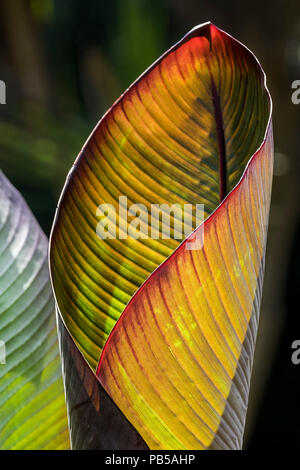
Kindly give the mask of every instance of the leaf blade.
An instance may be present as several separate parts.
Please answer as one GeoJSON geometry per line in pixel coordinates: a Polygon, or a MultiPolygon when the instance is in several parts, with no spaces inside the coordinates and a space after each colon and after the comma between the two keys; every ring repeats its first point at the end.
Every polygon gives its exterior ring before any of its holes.
{"type": "MultiPolygon", "coordinates": [[[[205,24],[193,30],[144,73],[122,96],[101,120],[89,138],[71,171],[61,198],[53,228],[50,254],[53,283],[62,316],[76,343],[94,370],[108,335],[134,293],[145,280],[179,245],[179,241],[174,239],[159,239],[124,240],[116,239],[98,240],[96,233],[98,224],[97,211],[98,204],[109,203],[118,211],[118,198],[123,195],[128,196],[128,204],[144,204],[149,214],[154,204],[205,204],[206,217],[218,206],[220,197],[233,188],[239,179],[246,164],[263,139],[268,117],[268,95],[261,92],[263,75],[253,55],[236,41],[211,24],[205,24]],[[226,175],[222,190],[220,183],[220,143],[222,137],[226,147],[226,175]],[[216,124],[216,96],[223,114],[220,126],[216,124]]],[[[117,222],[124,222],[123,216],[117,217],[117,222]]],[[[171,217],[172,230],[175,219],[171,217]]]]}
{"type": "Polygon", "coordinates": [[[193,251],[185,249],[186,241],[147,280],[131,300],[110,335],[102,354],[97,373],[100,381],[108,393],[143,437],[151,449],[174,449],[241,448],[249,389],[249,385],[258,320],[271,189],[272,171],[272,129],[270,123],[264,144],[251,161],[239,184],[204,223],[204,245],[202,249],[193,251]],[[232,242],[238,239],[243,219],[250,220],[248,230],[242,231],[249,239],[237,245],[232,242]],[[224,256],[224,249],[234,246],[238,249],[234,257],[230,252],[231,267],[224,256]],[[260,182],[255,199],[248,198],[245,209],[242,200],[260,182]],[[224,235],[224,228],[232,232],[230,244],[224,235]],[[242,298],[244,305],[239,304],[238,296],[242,298]],[[243,294],[247,283],[248,295],[243,294]],[[229,401],[230,394],[233,405],[229,401]]]}
{"type": "Polygon", "coordinates": [[[69,442],[64,394],[60,366],[54,310],[53,296],[49,280],[47,253],[47,240],[21,196],[0,171],[0,337],[6,348],[6,364],[0,364],[0,448],[8,449],[68,448],[69,442]]]}
{"type": "Polygon", "coordinates": [[[65,384],[66,390],[70,428],[70,434],[73,450],[108,450],[112,449],[117,450],[123,449],[132,450],[147,450],[147,446],[139,434],[129,422],[107,394],[88,365],[69,334],[60,317],[57,312],[65,384]]]}

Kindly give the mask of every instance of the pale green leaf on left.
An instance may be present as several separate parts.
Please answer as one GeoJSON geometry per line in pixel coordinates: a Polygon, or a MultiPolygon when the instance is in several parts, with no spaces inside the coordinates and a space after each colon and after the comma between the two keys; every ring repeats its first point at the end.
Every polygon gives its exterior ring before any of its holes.
{"type": "Polygon", "coordinates": [[[61,370],[54,309],[54,305],[49,277],[47,257],[48,241],[22,197],[0,170],[0,449],[30,450],[41,449],[66,449],[70,447],[63,385],[61,375],[61,370]]]}

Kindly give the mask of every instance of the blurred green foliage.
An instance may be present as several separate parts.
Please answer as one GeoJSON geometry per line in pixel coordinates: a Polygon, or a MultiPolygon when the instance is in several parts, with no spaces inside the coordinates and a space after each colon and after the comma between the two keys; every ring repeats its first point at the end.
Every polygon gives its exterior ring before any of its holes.
{"type": "Polygon", "coordinates": [[[1,73],[7,84],[7,106],[0,109],[0,165],[2,169],[24,196],[46,232],[49,233],[57,200],[67,173],[90,132],[98,120],[128,85],[166,49],[166,10],[163,2],[156,0],[150,2],[145,0],[119,0],[112,2],[89,1],[88,4],[79,0],[67,1],[42,0],[3,0],[0,7],[2,24],[1,51],[1,73]],[[13,12],[16,22],[10,20],[13,12]]]}

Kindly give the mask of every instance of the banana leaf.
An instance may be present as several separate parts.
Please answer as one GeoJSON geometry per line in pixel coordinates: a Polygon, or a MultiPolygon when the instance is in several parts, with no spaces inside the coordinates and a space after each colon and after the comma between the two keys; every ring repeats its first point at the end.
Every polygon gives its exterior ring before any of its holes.
{"type": "Polygon", "coordinates": [[[241,449],[242,443],[262,289],[272,177],[273,145],[270,98],[264,72],[254,55],[240,42],[209,22],[195,28],[152,65],[116,102],[99,122],[83,147],[68,176],[58,206],[50,241],[50,267],[63,342],[71,342],[81,363],[81,371],[74,380],[71,365],[64,376],[67,391],[75,388],[75,383],[79,376],[85,389],[96,390],[100,405],[85,415],[83,408],[91,409],[91,397],[82,402],[82,417],[73,422],[74,412],[81,404],[69,404],[69,427],[76,429],[76,438],[72,439],[72,448],[157,449],[241,449]],[[177,236],[179,212],[186,207],[204,206],[204,220],[200,225],[194,212],[189,212],[191,230],[181,238],[177,236]],[[101,437],[109,419],[117,410],[123,429],[112,428],[110,441],[101,437]],[[94,429],[97,421],[99,443],[86,438],[87,424],[94,429]],[[162,217],[167,207],[173,207],[168,234],[162,217]],[[153,215],[155,231],[149,230],[149,214],[153,215]]]}
{"type": "Polygon", "coordinates": [[[65,399],[61,371],[55,316],[54,302],[49,277],[48,258],[48,241],[22,197],[0,170],[0,340],[5,352],[0,362],[0,449],[7,450],[67,449],[70,447],[65,399]]]}

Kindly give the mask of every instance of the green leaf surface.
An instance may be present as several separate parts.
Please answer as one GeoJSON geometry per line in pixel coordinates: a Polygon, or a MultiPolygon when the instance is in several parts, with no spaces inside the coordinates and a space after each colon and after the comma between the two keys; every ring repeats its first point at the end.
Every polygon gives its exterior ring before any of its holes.
{"type": "Polygon", "coordinates": [[[62,380],[54,310],[54,305],[49,276],[47,257],[48,244],[47,239],[22,197],[0,171],[0,341],[2,353],[0,368],[0,449],[31,449],[69,449],[69,441],[64,393],[62,380]]]}

